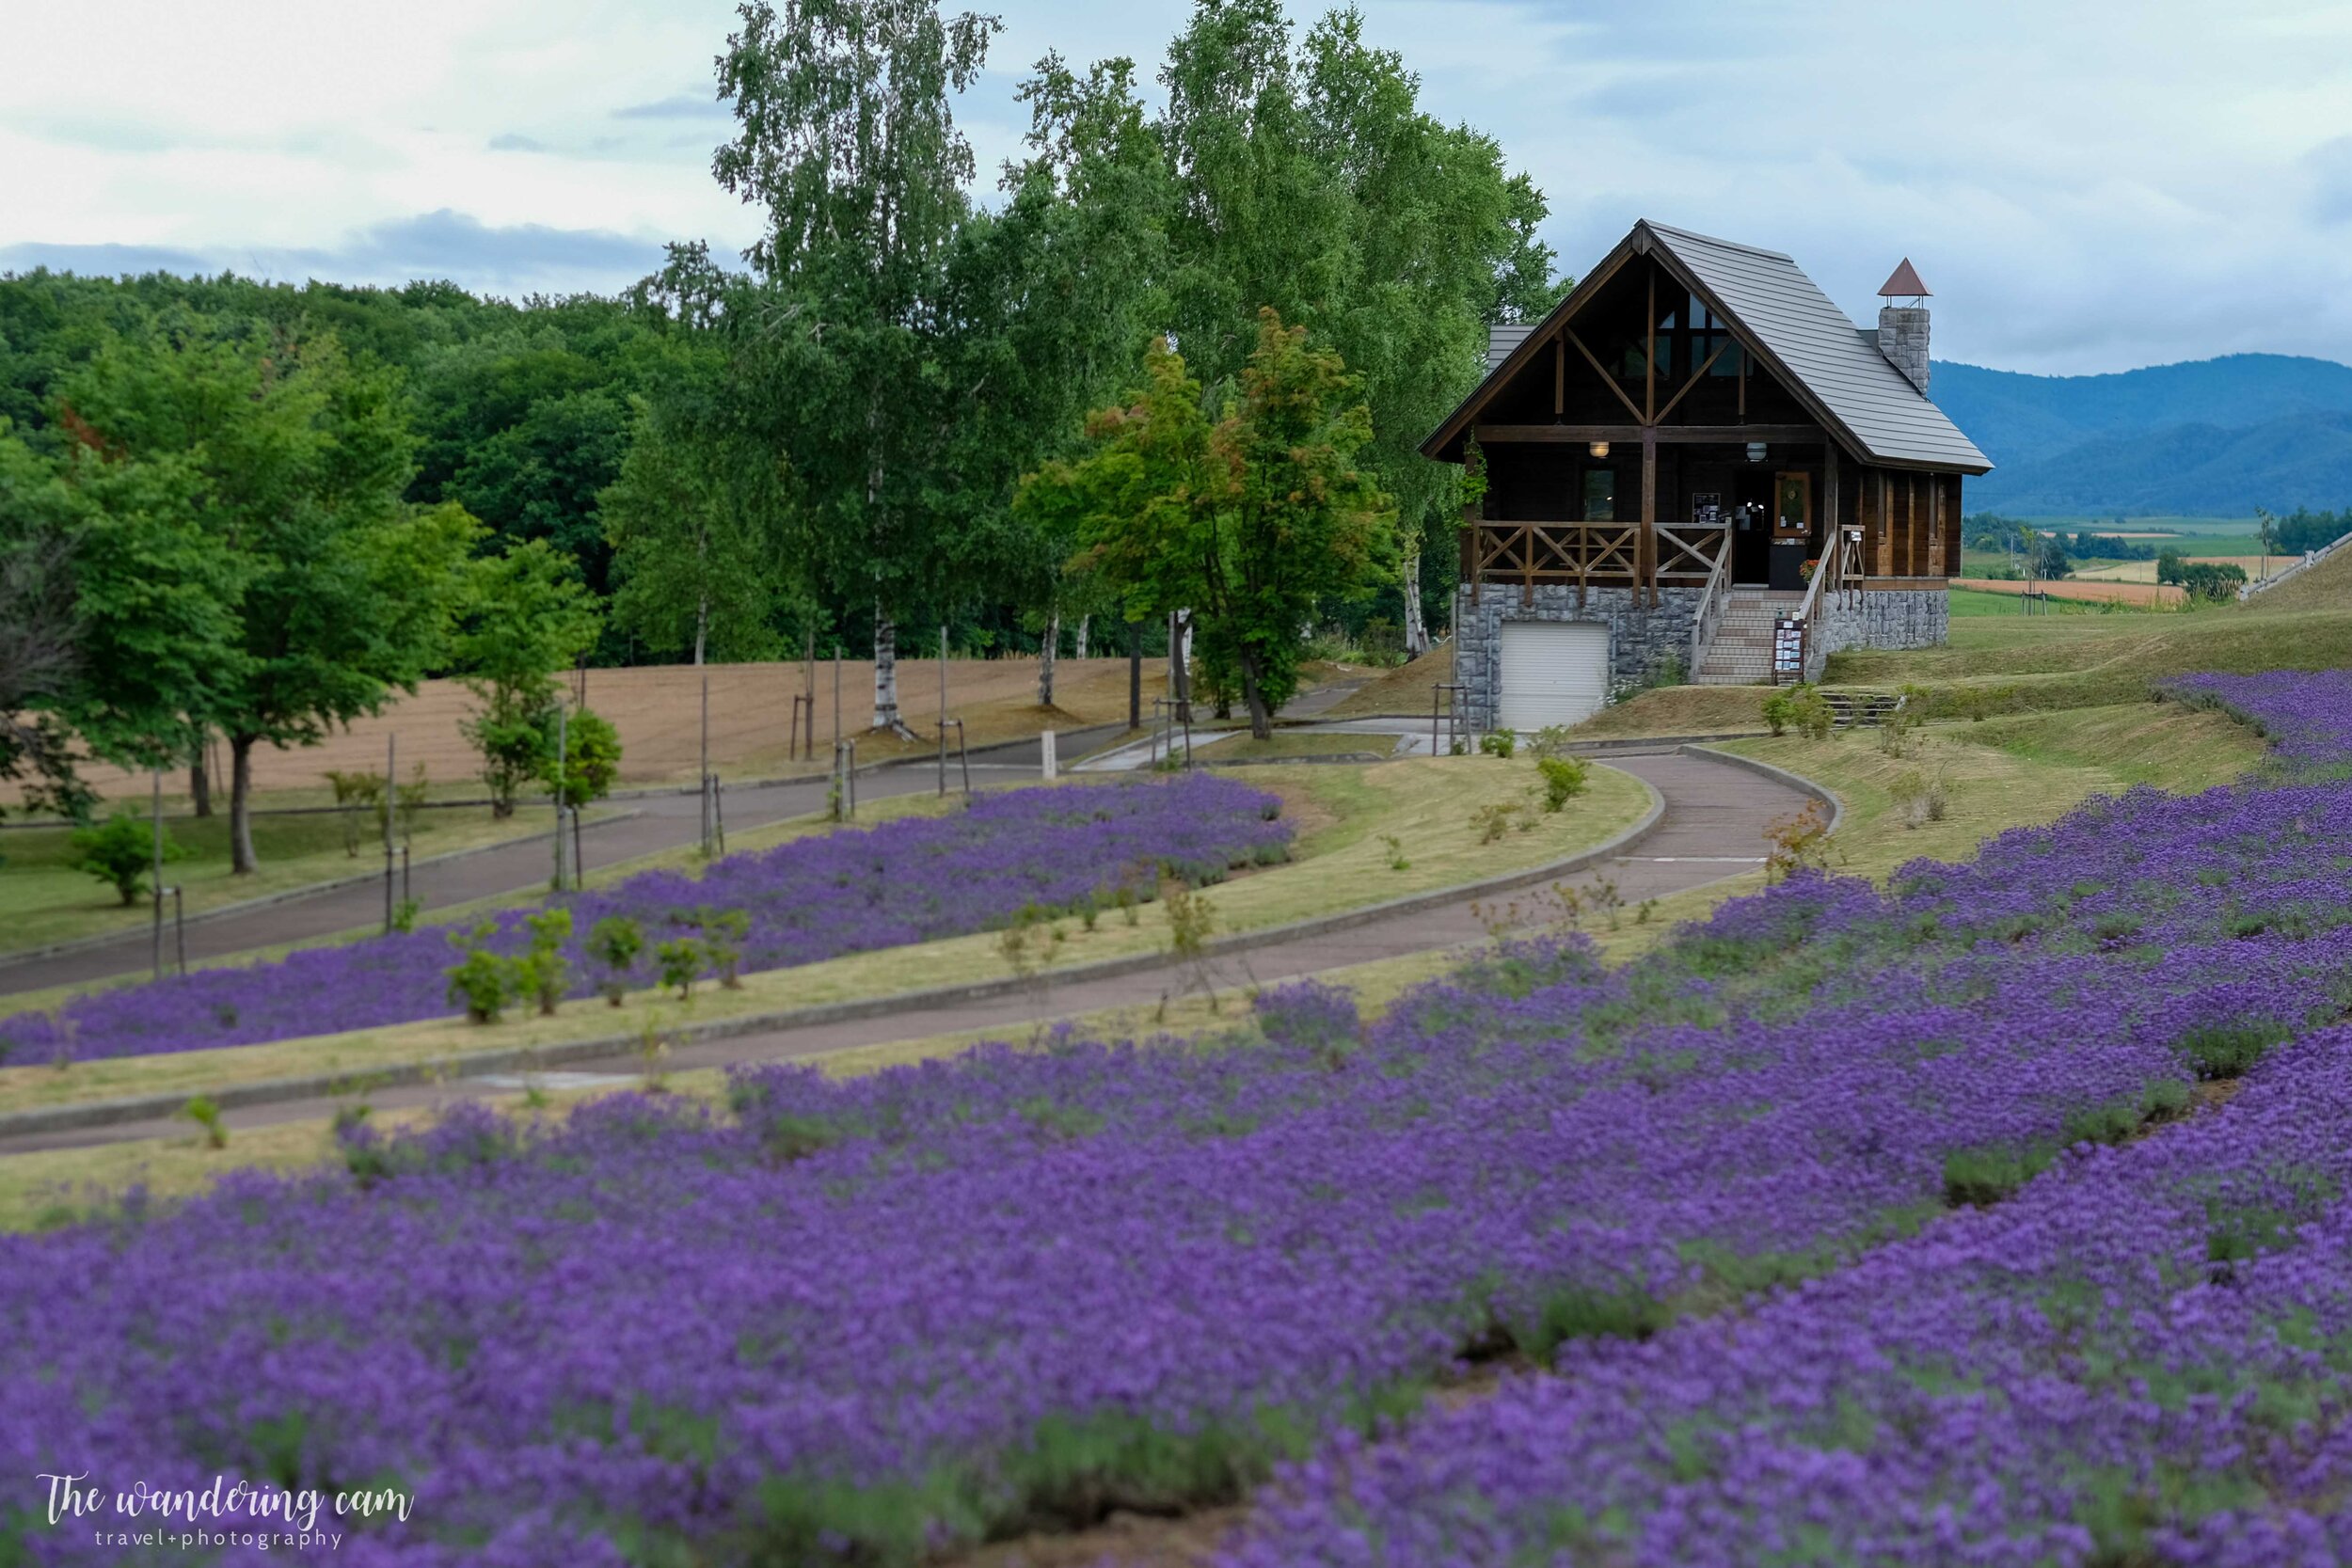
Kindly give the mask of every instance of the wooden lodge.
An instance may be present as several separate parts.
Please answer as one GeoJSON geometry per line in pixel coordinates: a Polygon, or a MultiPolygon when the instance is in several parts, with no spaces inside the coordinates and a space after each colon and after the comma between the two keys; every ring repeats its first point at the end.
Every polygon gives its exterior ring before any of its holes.
{"type": "Polygon", "coordinates": [[[1850,646],[1915,647],[1945,641],[1948,585],[1959,567],[1962,479],[1992,465],[1928,397],[1928,291],[1906,260],[1887,281],[1878,329],[1858,329],[1787,256],[1644,221],[1540,324],[1492,328],[1486,378],[1421,449],[1430,458],[1483,466],[1486,493],[1462,518],[1455,679],[1472,724],[1526,729],[1581,719],[1618,692],[1673,673],[1709,684],[1815,678],[1829,653],[1850,646]]]}

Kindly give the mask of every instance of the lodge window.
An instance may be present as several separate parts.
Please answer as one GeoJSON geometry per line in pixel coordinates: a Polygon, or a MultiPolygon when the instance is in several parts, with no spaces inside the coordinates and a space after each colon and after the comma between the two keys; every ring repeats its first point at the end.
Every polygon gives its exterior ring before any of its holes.
{"type": "Polygon", "coordinates": [[[1615,479],[1613,468],[1586,468],[1583,475],[1583,498],[1582,519],[1586,521],[1614,521],[1614,496],[1615,479]]]}
{"type": "MultiPolygon", "coordinates": [[[[1729,340],[1729,330],[1723,319],[1712,312],[1696,294],[1691,294],[1687,308],[1692,333],[1692,349],[1690,362],[1693,368],[1702,364],[1729,340]]],[[[1724,351],[1708,370],[1711,376],[1735,376],[1739,374],[1740,349],[1735,344],[1724,351]]]]}

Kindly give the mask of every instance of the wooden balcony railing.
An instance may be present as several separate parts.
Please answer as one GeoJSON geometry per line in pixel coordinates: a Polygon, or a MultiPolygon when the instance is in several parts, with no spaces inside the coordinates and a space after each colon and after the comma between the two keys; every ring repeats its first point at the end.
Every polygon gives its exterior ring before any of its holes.
{"type": "Polygon", "coordinates": [[[1528,603],[1536,585],[1565,584],[1577,587],[1581,606],[1586,588],[1657,585],[1707,586],[1720,579],[1719,564],[1726,564],[1730,535],[1728,526],[1659,525],[1654,531],[1656,561],[1645,569],[1642,525],[1638,522],[1502,521],[1480,519],[1466,523],[1462,537],[1462,575],[1475,592],[1486,583],[1518,583],[1528,603]]]}

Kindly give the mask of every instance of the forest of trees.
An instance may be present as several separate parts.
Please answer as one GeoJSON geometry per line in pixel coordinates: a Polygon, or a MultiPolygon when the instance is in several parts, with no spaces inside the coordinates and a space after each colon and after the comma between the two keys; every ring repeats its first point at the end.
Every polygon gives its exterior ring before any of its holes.
{"type": "Polygon", "coordinates": [[[1368,45],[1353,10],[1295,29],[1274,0],[1201,0],[1158,68],[1158,107],[1146,103],[1133,61],[1038,60],[1019,91],[1032,120],[1022,158],[983,173],[954,116],[999,26],[921,0],[749,0],[719,57],[716,89],[737,119],[711,172],[766,221],[739,268],[691,244],[618,296],[485,300],[443,281],[397,288],[34,273],[0,278],[0,588],[25,642],[1,693],[0,768],[35,779],[67,730],[109,761],[160,765],[207,732],[249,746],[299,743],[436,673],[469,676],[491,707],[536,680],[478,667],[498,594],[530,594],[554,627],[531,655],[615,663],[766,657],[839,645],[876,653],[875,723],[897,722],[892,650],[904,639],[977,653],[1122,648],[1127,631],[1189,610],[1212,688],[1256,709],[1287,679],[1261,627],[1216,628],[1228,579],[1280,583],[1303,625],[1394,624],[1418,642],[1449,602],[1456,478],[1414,447],[1482,374],[1486,324],[1540,314],[1564,288],[1536,232],[1545,198],[1485,135],[1429,116],[1401,57],[1368,45]],[[1191,525],[1209,554],[1190,579],[1122,569],[1103,534],[1127,522],[1024,482],[1115,461],[1117,414],[1170,373],[1193,387],[1201,456],[1288,462],[1249,404],[1252,381],[1302,388],[1349,512],[1322,534],[1350,541],[1349,570],[1289,575],[1249,559],[1253,530],[1289,529],[1238,483],[1191,525]]]}

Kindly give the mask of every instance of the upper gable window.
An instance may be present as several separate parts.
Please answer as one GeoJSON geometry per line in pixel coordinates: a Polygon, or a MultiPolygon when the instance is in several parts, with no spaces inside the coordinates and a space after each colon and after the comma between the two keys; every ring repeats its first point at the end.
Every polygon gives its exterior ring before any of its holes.
{"type": "Polygon", "coordinates": [[[1731,341],[1727,325],[1694,293],[1690,295],[1686,306],[1691,330],[1691,364],[1693,369],[1707,362],[1721,347],[1724,351],[1709,368],[1709,374],[1716,376],[1737,376],[1740,372],[1741,348],[1731,341]]]}

